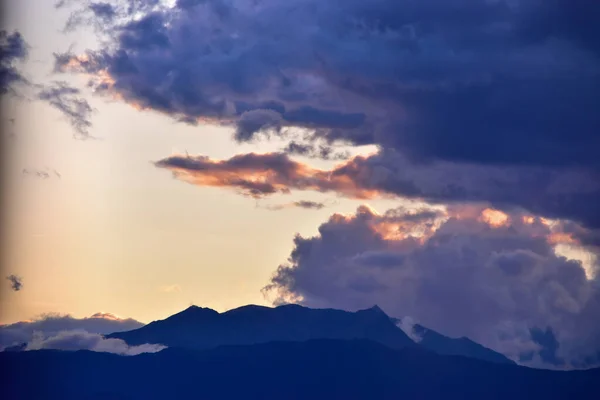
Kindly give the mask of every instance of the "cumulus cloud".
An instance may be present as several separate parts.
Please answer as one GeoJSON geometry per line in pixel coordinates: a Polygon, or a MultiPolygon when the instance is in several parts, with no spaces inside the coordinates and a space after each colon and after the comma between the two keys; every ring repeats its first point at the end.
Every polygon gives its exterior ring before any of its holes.
{"type": "Polygon", "coordinates": [[[106,352],[131,356],[143,353],[152,353],[159,352],[167,347],[159,344],[146,344],[135,346],[129,346],[123,340],[110,338],[106,339],[101,334],[88,332],[84,330],[73,330],[69,331],[61,331],[51,336],[45,336],[39,332],[34,333],[32,340],[27,345],[25,351],[45,349],[52,349],[68,351],[87,350],[99,352],[106,352]]]}
{"type": "Polygon", "coordinates": [[[16,291],[20,291],[23,285],[22,280],[22,278],[13,274],[10,275],[5,278],[10,282],[11,288],[12,290],[16,291]]]}
{"type": "Polygon", "coordinates": [[[88,101],[81,96],[81,91],[62,81],[56,81],[49,85],[43,86],[38,95],[39,99],[46,102],[51,106],[61,112],[67,119],[75,131],[77,137],[89,138],[89,129],[92,125],[91,121],[91,117],[93,110],[88,101]]]}
{"type": "Polygon", "coordinates": [[[59,332],[66,331],[82,330],[94,334],[105,334],[136,329],[144,325],[142,323],[130,318],[124,319],[109,313],[96,313],[90,317],[84,318],[75,318],[69,315],[47,314],[32,320],[19,322],[0,326],[0,349],[25,343],[29,343],[33,338],[35,332],[39,332],[44,337],[56,336],[59,332]]]}
{"type": "Polygon", "coordinates": [[[28,53],[28,47],[22,35],[17,31],[10,33],[4,30],[0,30],[0,94],[5,94],[11,91],[14,84],[20,82],[28,82],[21,74],[17,68],[17,64],[27,59],[28,53]]]}
{"type": "Polygon", "coordinates": [[[106,3],[83,2],[81,10],[102,25],[105,39],[99,48],[82,54],[57,55],[57,70],[87,74],[99,91],[141,108],[157,111],[188,122],[213,121],[238,125],[238,139],[245,140],[265,128],[277,130],[280,126],[299,126],[312,130],[317,138],[361,144],[376,144],[397,149],[416,159],[436,159],[483,163],[507,164],[574,165],[599,169],[597,153],[600,116],[594,111],[600,100],[600,32],[595,21],[600,17],[600,4],[583,0],[538,1],[430,0],[416,2],[411,0],[258,1],[224,0],[212,1],[143,2],[117,1],[106,3]]]}
{"type": "Polygon", "coordinates": [[[425,209],[414,211],[399,209],[380,214],[362,205],[353,216],[336,214],[319,227],[318,236],[307,238],[296,236],[289,262],[279,267],[264,290],[267,296],[277,302],[300,302],[309,306],[360,309],[378,303],[392,315],[413,317],[425,326],[452,337],[467,336],[516,360],[531,352],[539,358],[541,349],[545,348],[535,336],[535,329],[551,329],[559,345],[554,352],[556,359],[565,360],[561,367],[577,367],[600,363],[596,355],[600,348],[600,325],[596,315],[600,315],[600,287],[598,278],[588,274],[581,261],[556,254],[556,243],[573,240],[561,231],[560,224],[519,212],[507,213],[482,207],[456,205],[445,212],[425,209]]]}

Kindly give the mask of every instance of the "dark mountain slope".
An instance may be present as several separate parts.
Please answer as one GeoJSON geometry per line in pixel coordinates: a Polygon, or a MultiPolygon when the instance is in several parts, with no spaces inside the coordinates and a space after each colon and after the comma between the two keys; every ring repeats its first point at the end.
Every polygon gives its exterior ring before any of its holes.
{"type": "MultiPolygon", "coordinates": [[[[438,354],[445,355],[455,355],[468,357],[485,361],[504,364],[511,364],[516,365],[516,363],[502,354],[485,347],[465,337],[459,338],[451,338],[443,335],[435,331],[415,323],[413,327],[413,333],[420,338],[419,345],[438,354]]],[[[392,318],[392,321],[397,324],[401,320],[392,318]]]]}
{"type": "Polygon", "coordinates": [[[296,305],[287,305],[273,308],[250,305],[239,308],[220,314],[214,310],[193,306],[164,320],[154,322],[133,331],[114,333],[107,337],[122,339],[132,346],[147,343],[158,343],[173,347],[181,347],[195,349],[206,349],[224,345],[241,345],[263,343],[274,341],[304,341],[312,339],[369,339],[397,349],[415,344],[404,332],[397,328],[387,315],[377,307],[359,311],[353,313],[339,310],[327,309],[312,309],[296,305]]]}
{"type": "Polygon", "coordinates": [[[127,357],[107,353],[43,351],[0,353],[3,398],[12,399],[76,400],[115,399],[328,399],[506,399],[515,400],[537,398],[547,400],[572,398],[580,400],[595,399],[600,391],[600,370],[565,372],[530,369],[518,366],[489,363],[464,357],[442,356],[417,348],[393,350],[374,342],[364,341],[315,340],[306,342],[283,342],[246,346],[229,346],[203,351],[168,349],[158,353],[127,357]]]}

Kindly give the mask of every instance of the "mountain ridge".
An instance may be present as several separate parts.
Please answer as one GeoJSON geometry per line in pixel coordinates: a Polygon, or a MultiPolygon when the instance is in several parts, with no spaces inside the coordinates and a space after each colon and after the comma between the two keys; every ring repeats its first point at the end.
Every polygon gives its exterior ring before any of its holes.
{"type": "Polygon", "coordinates": [[[416,346],[395,350],[376,342],[362,339],[350,340],[315,339],[303,342],[277,342],[240,346],[222,346],[214,349],[196,350],[170,348],[157,353],[126,356],[85,351],[68,352],[53,350],[0,353],[0,365],[6,373],[2,376],[3,394],[10,398],[42,399],[46,400],[113,399],[145,400],[151,398],[196,399],[312,399],[317,398],[338,399],[393,399],[398,397],[429,399],[480,399],[517,400],[535,398],[547,400],[574,398],[580,400],[595,399],[600,389],[600,369],[564,372],[532,369],[514,365],[492,363],[459,356],[442,356],[416,346]]]}

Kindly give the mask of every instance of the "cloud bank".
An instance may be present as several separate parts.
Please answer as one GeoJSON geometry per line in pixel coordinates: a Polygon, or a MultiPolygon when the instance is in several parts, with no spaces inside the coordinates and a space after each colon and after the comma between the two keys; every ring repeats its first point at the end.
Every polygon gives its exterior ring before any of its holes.
{"type": "Polygon", "coordinates": [[[586,265],[574,258],[567,258],[556,252],[555,246],[560,243],[572,243],[572,237],[565,235],[560,224],[522,213],[507,213],[483,207],[457,206],[445,212],[428,209],[413,211],[397,209],[380,214],[362,205],[353,216],[336,214],[319,227],[319,235],[309,238],[297,236],[288,262],[279,267],[263,291],[276,302],[300,302],[309,306],[359,309],[378,303],[392,316],[412,316],[425,326],[452,337],[467,336],[516,360],[536,357],[539,362],[542,346],[531,331],[550,329],[558,344],[551,352],[555,359],[561,359],[561,367],[578,367],[600,364],[600,323],[595,316],[600,315],[600,282],[598,278],[598,265],[586,265]]]}
{"type": "Polygon", "coordinates": [[[0,349],[31,342],[36,332],[44,338],[55,336],[64,331],[85,331],[90,334],[106,334],[114,332],[125,331],[136,329],[145,324],[130,318],[125,319],[119,318],[109,313],[96,313],[90,317],[78,319],[68,315],[50,314],[45,315],[30,321],[23,321],[12,324],[0,326],[0,349]]]}
{"type": "Polygon", "coordinates": [[[277,134],[289,126],[310,129],[314,138],[358,144],[375,144],[398,150],[414,160],[442,160],[478,163],[585,167],[597,170],[600,118],[595,109],[600,100],[600,58],[599,3],[582,0],[493,0],[388,0],[278,1],[213,0],[207,1],[177,1],[172,7],[160,1],[92,3],[83,1],[73,15],[84,14],[101,26],[102,46],[81,54],[56,54],[56,71],[87,74],[90,84],[101,94],[190,123],[208,121],[234,126],[236,140],[246,141],[264,133],[277,134]]]}
{"type": "Polygon", "coordinates": [[[88,332],[84,330],[73,330],[71,331],[62,331],[52,336],[47,337],[39,332],[35,333],[32,339],[27,345],[25,351],[45,349],[52,349],[68,351],[87,350],[99,352],[106,352],[131,356],[146,353],[152,353],[159,352],[167,347],[159,344],[145,344],[137,346],[130,346],[120,339],[106,339],[101,334],[88,332]]]}

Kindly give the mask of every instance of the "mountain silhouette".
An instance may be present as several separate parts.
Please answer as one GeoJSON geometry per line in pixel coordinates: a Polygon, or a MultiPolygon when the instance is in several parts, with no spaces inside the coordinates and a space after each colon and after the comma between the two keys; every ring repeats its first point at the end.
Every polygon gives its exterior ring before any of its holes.
{"type": "Polygon", "coordinates": [[[130,345],[139,345],[147,343],[162,344],[171,347],[180,347],[194,349],[207,349],[225,345],[245,345],[281,341],[304,341],[312,339],[368,339],[396,349],[415,345],[413,341],[391,321],[389,317],[377,306],[355,312],[330,309],[313,309],[297,305],[285,305],[273,308],[253,305],[249,305],[221,313],[210,309],[193,306],[164,320],[156,321],[135,330],[110,334],[106,337],[122,339],[130,345]]]}
{"type": "MultiPolygon", "coordinates": [[[[466,337],[456,338],[451,338],[416,323],[412,328],[413,334],[419,338],[418,343],[421,346],[436,353],[443,355],[455,355],[468,357],[486,361],[504,364],[517,364],[502,354],[485,347],[473,341],[466,337]]],[[[392,318],[393,323],[399,324],[400,320],[392,318]]]]}
{"type": "Polygon", "coordinates": [[[600,369],[564,372],[532,369],[513,365],[493,363],[457,356],[442,356],[416,346],[395,350],[372,341],[362,340],[323,340],[301,342],[279,342],[242,346],[224,346],[207,350],[194,350],[170,348],[157,353],[126,356],[85,351],[69,352],[50,350],[0,353],[1,381],[3,398],[12,399],[76,400],[123,399],[133,400],[164,399],[389,399],[504,399],[516,400],[536,398],[548,400],[573,398],[579,400],[596,399],[600,389],[600,369]]]}

